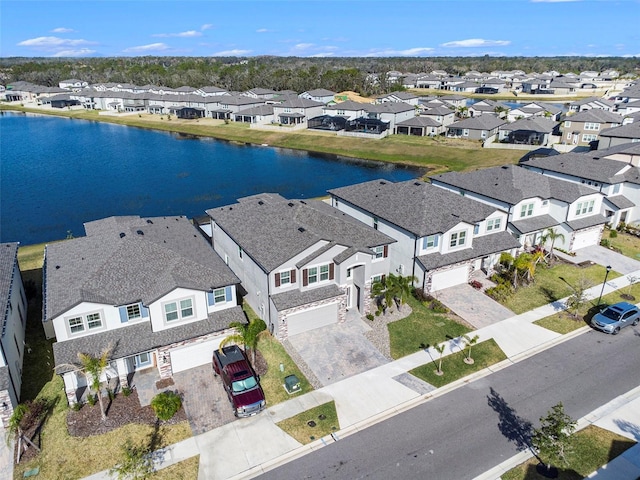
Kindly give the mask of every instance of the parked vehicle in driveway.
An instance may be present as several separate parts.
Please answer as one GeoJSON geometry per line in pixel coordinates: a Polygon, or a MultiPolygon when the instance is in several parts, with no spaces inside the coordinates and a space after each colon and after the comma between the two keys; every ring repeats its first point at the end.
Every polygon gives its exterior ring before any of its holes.
{"type": "Polygon", "coordinates": [[[248,417],[257,414],[266,408],[265,396],[259,382],[259,378],[251,366],[244,352],[236,344],[214,351],[212,360],[215,373],[221,376],[223,384],[234,410],[234,414],[238,417],[248,417]]]}
{"type": "Polygon", "coordinates": [[[626,302],[621,302],[609,306],[593,317],[591,323],[593,327],[607,333],[616,334],[620,332],[621,328],[631,325],[636,326],[640,321],[640,311],[637,306],[626,302]]]}

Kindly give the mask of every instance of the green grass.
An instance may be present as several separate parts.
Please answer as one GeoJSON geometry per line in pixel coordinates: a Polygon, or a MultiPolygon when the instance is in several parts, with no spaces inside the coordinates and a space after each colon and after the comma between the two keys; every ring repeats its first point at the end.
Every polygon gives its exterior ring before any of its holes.
{"type": "Polygon", "coordinates": [[[198,478],[199,462],[199,455],[197,455],[182,461],[153,473],[149,478],[155,480],[192,480],[198,478]]]}
{"type": "Polygon", "coordinates": [[[615,238],[608,237],[610,230],[605,230],[602,238],[609,240],[612,247],[624,255],[636,260],[640,260],[640,239],[636,236],[625,233],[619,232],[615,238]]]}
{"type": "MultiPolygon", "coordinates": [[[[517,314],[522,313],[569,296],[572,292],[571,286],[576,284],[582,277],[594,285],[602,283],[606,272],[605,267],[596,264],[585,267],[580,267],[563,263],[556,263],[553,267],[549,268],[539,264],[535,273],[535,281],[529,285],[520,287],[502,304],[517,314]]],[[[611,271],[607,279],[611,280],[620,276],[618,272],[611,271]]]]}
{"type": "MultiPolygon", "coordinates": [[[[568,465],[557,466],[559,470],[558,480],[578,480],[584,478],[621,454],[636,443],[630,439],[592,425],[574,434],[574,442],[573,451],[567,455],[568,465]]],[[[536,472],[537,459],[535,457],[518,466],[501,476],[502,480],[544,480],[545,478],[536,472]]]]}
{"type": "Polygon", "coordinates": [[[435,313],[410,295],[407,302],[411,307],[413,311],[408,317],[388,324],[391,354],[392,358],[397,359],[415,352],[423,348],[441,343],[449,339],[458,337],[471,331],[468,327],[453,320],[449,315],[435,313]]]}
{"type": "Polygon", "coordinates": [[[303,444],[307,444],[315,440],[330,434],[340,429],[334,400],[303,412],[295,416],[277,423],[280,428],[299,442],[303,444]],[[315,426],[312,427],[307,423],[311,421],[315,422],[315,426]]]}
{"type": "Polygon", "coordinates": [[[410,371],[413,375],[436,387],[441,387],[452,382],[488,367],[507,358],[504,353],[493,339],[490,339],[472,346],[471,357],[475,362],[469,366],[464,360],[468,354],[468,347],[463,351],[457,352],[442,358],[442,375],[436,375],[439,363],[439,356],[436,351],[433,361],[410,371]]]}
{"type": "MultiPolygon", "coordinates": [[[[565,334],[589,324],[593,315],[599,310],[596,304],[598,299],[594,298],[586,302],[584,306],[579,309],[577,313],[577,318],[567,312],[560,312],[536,321],[533,323],[535,324],[561,334],[565,334]]],[[[601,302],[602,305],[609,305],[623,301],[631,301],[627,298],[623,298],[623,295],[631,295],[636,299],[640,299],[640,284],[634,284],[628,287],[610,293],[603,296],[601,302]]],[[[637,300],[631,299],[632,304],[637,300]]]]}

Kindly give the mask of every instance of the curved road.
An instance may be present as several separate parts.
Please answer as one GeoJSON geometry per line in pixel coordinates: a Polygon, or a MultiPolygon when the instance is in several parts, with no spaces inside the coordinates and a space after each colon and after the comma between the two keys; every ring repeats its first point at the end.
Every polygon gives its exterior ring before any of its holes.
{"type": "Polygon", "coordinates": [[[590,331],[502,370],[432,400],[262,475],[260,479],[407,479],[411,478],[456,479],[471,479],[494,467],[526,447],[527,433],[531,424],[537,428],[540,419],[552,406],[561,401],[569,415],[577,419],[640,384],[640,329],[629,327],[616,336],[590,331]]]}

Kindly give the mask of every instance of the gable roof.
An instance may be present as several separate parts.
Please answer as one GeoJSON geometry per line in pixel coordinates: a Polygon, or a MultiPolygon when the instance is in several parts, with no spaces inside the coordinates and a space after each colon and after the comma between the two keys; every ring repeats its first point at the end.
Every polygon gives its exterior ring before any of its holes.
{"type": "Polygon", "coordinates": [[[496,211],[496,208],[474,201],[424,182],[415,180],[396,183],[381,179],[329,190],[330,194],[362,209],[419,237],[446,232],[461,222],[473,224],[483,220],[496,211]]]}
{"type": "Polygon", "coordinates": [[[266,272],[270,272],[300,253],[322,241],[331,242],[348,247],[354,246],[367,249],[395,242],[392,238],[353,218],[322,201],[314,200],[288,200],[277,194],[267,193],[242,198],[235,204],[207,210],[206,213],[266,272]]]}
{"type": "Polygon", "coordinates": [[[306,93],[311,96],[317,97],[334,96],[335,92],[323,88],[319,88],[317,89],[309,90],[303,93],[306,93]]]}
{"type": "Polygon", "coordinates": [[[573,202],[584,195],[596,193],[593,189],[577,184],[545,176],[514,165],[504,165],[506,166],[488,168],[465,173],[455,172],[450,172],[434,176],[433,179],[469,192],[472,192],[513,205],[523,200],[531,198],[556,199],[569,203],[573,202]]]}
{"type": "Polygon", "coordinates": [[[491,114],[487,114],[468,118],[450,124],[447,128],[456,128],[474,130],[492,130],[508,122],[491,114]]]}
{"type": "Polygon", "coordinates": [[[622,124],[623,118],[621,115],[606,110],[598,109],[589,109],[566,117],[565,121],[578,122],[610,123],[615,123],[622,124]]]}
{"type": "Polygon", "coordinates": [[[157,217],[147,218],[132,217],[112,217],[84,224],[87,236],[46,245],[45,280],[46,289],[45,320],[52,319],[83,301],[107,304],[117,306],[141,301],[147,306],[162,296],[179,287],[204,291],[239,283],[238,279],[186,217],[157,217]]]}
{"type": "Polygon", "coordinates": [[[547,118],[535,116],[537,117],[531,117],[523,118],[507,124],[500,127],[500,130],[508,131],[525,130],[539,132],[550,132],[560,123],[547,118]]]}
{"type": "Polygon", "coordinates": [[[640,123],[633,122],[629,124],[616,127],[609,128],[604,130],[600,132],[600,136],[621,138],[640,139],[640,123]]]}
{"type": "Polygon", "coordinates": [[[425,116],[415,116],[417,117],[412,117],[408,119],[397,123],[396,126],[404,126],[427,127],[439,127],[443,125],[431,117],[425,116]]]}
{"type": "Polygon", "coordinates": [[[0,243],[0,318],[4,319],[8,306],[13,278],[14,268],[17,257],[18,246],[18,242],[13,242],[9,243],[0,243]]]}

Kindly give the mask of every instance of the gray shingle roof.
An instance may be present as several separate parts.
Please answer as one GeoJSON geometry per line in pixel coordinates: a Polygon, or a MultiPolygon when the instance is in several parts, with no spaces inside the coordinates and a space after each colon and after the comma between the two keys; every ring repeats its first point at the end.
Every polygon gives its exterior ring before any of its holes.
{"type": "Polygon", "coordinates": [[[431,270],[445,266],[477,258],[491,254],[521,247],[520,242],[513,237],[513,235],[505,231],[501,231],[493,234],[473,238],[473,247],[445,254],[437,253],[419,256],[417,259],[423,266],[427,270],[431,270]]]}
{"type": "Polygon", "coordinates": [[[0,246],[0,319],[4,319],[4,316],[8,308],[9,296],[11,285],[13,271],[17,256],[18,246],[19,245],[16,241],[11,243],[1,243],[0,246]]]}
{"type": "Polygon", "coordinates": [[[424,116],[417,116],[419,117],[414,117],[397,123],[396,126],[404,126],[425,127],[438,127],[443,125],[434,119],[430,117],[424,116]]]}
{"type": "Polygon", "coordinates": [[[280,311],[328,299],[341,296],[345,293],[335,284],[333,284],[323,287],[301,290],[294,290],[272,295],[270,297],[278,311],[280,311]]]}
{"type": "Polygon", "coordinates": [[[366,211],[377,217],[402,228],[418,237],[445,232],[462,221],[473,224],[483,220],[497,209],[423,182],[414,180],[396,183],[384,180],[376,180],[330,190],[329,193],[366,211]]]}
{"type": "Polygon", "coordinates": [[[640,139],[640,123],[633,122],[629,124],[611,128],[601,131],[600,136],[611,137],[623,138],[636,139],[640,139]]]}
{"type": "Polygon", "coordinates": [[[242,198],[235,204],[207,210],[207,214],[266,272],[270,272],[304,250],[324,240],[348,247],[372,247],[393,243],[395,240],[321,201],[313,200],[288,200],[277,194],[260,194],[253,196],[242,198]]]}
{"type": "Polygon", "coordinates": [[[453,123],[446,128],[456,128],[474,130],[491,130],[507,123],[505,120],[501,119],[494,115],[490,114],[486,114],[475,117],[464,119],[453,123]]]}
{"type": "Polygon", "coordinates": [[[559,221],[549,215],[543,215],[539,216],[529,217],[525,219],[510,222],[510,225],[523,234],[542,230],[559,225],[559,221]]]}
{"type": "Polygon", "coordinates": [[[610,196],[605,199],[618,209],[625,209],[634,207],[636,204],[626,197],[620,193],[620,195],[610,196]]]}
{"type": "Polygon", "coordinates": [[[85,300],[117,306],[142,301],[145,306],[178,287],[204,291],[239,283],[238,279],[190,222],[184,217],[156,217],[147,219],[138,217],[112,217],[85,224],[87,236],[47,245],[45,265],[46,302],[45,321],[53,318],[85,300]]]}
{"type": "Polygon", "coordinates": [[[574,220],[566,222],[574,231],[579,230],[598,225],[604,224],[608,222],[607,218],[600,214],[592,215],[587,217],[574,220]]]}
{"type": "MultiPolygon", "coordinates": [[[[246,323],[246,318],[240,306],[236,306],[231,308],[218,311],[210,315],[207,319],[194,322],[159,331],[152,330],[150,321],[145,321],[122,328],[115,329],[62,342],[53,343],[55,366],[75,364],[79,361],[76,355],[80,352],[96,356],[100,355],[105,348],[112,348],[112,359],[126,357],[155,349],[159,347],[213,333],[228,328],[230,323],[235,322],[246,323]]],[[[72,370],[71,368],[59,368],[56,373],[61,373],[72,370]]]]}
{"type": "Polygon", "coordinates": [[[326,89],[320,88],[319,89],[315,89],[305,92],[311,96],[318,97],[331,96],[335,95],[335,92],[326,89]]]}
{"type": "Polygon", "coordinates": [[[553,130],[559,123],[548,118],[538,117],[526,117],[501,126],[499,130],[506,131],[510,131],[523,130],[548,133],[553,131],[553,130]]]}
{"type": "Polygon", "coordinates": [[[488,168],[464,173],[450,172],[434,176],[433,179],[456,187],[468,192],[472,192],[513,205],[525,199],[538,197],[544,199],[557,199],[569,203],[573,202],[582,196],[594,193],[594,190],[582,185],[568,182],[542,175],[514,165],[488,168]]]}
{"type": "Polygon", "coordinates": [[[600,109],[589,109],[570,116],[567,116],[565,120],[573,122],[582,122],[605,123],[615,123],[622,124],[623,117],[619,114],[600,109]]]}

